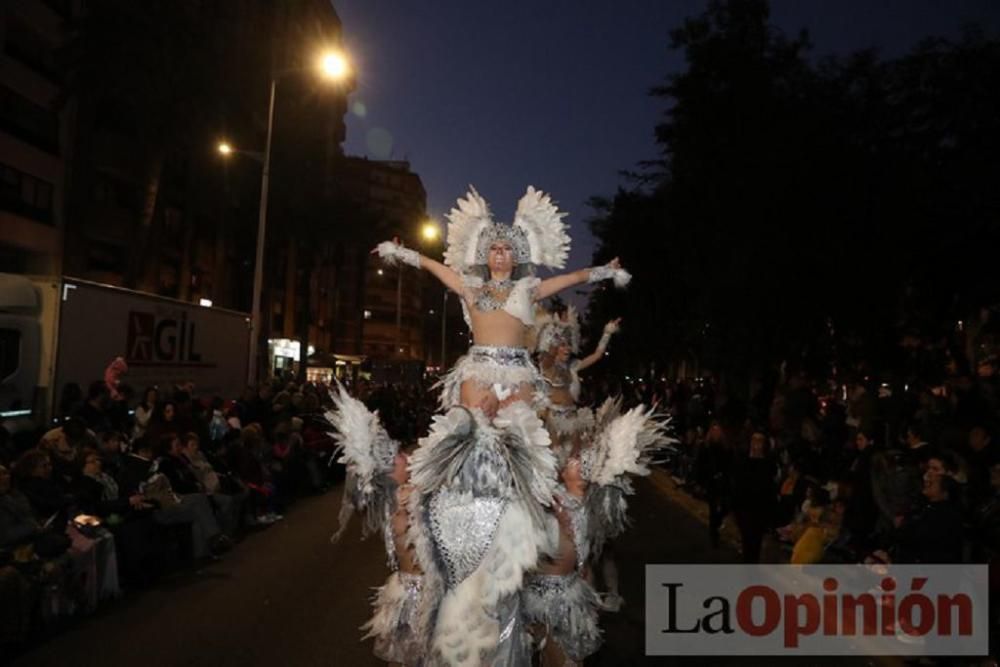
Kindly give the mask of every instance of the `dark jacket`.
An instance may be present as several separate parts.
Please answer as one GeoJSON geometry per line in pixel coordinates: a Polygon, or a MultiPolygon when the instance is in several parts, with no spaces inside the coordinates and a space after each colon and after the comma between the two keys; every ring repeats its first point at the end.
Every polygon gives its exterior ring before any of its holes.
{"type": "Polygon", "coordinates": [[[46,479],[38,477],[29,477],[17,480],[17,489],[27,498],[37,518],[44,522],[54,515],[58,515],[51,525],[58,526],[65,525],[68,518],[71,507],[75,502],[73,496],[64,492],[60,485],[50,479],[46,479]]]}
{"type": "Polygon", "coordinates": [[[105,518],[113,514],[125,515],[131,507],[127,496],[108,500],[104,500],[104,487],[99,481],[85,475],[80,475],[75,482],[73,491],[78,503],[79,510],[83,513],[105,518]]]}
{"type": "Polygon", "coordinates": [[[13,491],[0,496],[0,547],[14,546],[30,540],[40,529],[40,525],[34,515],[31,505],[25,496],[18,492],[13,491]]]}
{"type": "Polygon", "coordinates": [[[962,563],[963,519],[962,514],[956,503],[945,500],[926,504],[905,520],[896,533],[897,553],[894,560],[903,563],[962,563]]]}
{"type": "Polygon", "coordinates": [[[741,457],[737,462],[732,473],[732,506],[735,514],[750,516],[768,525],[774,520],[777,506],[777,488],[775,482],[776,469],[773,461],[768,458],[757,458],[741,457]]]}
{"type": "Polygon", "coordinates": [[[158,458],[154,464],[153,471],[164,474],[169,480],[175,493],[182,495],[204,492],[201,485],[185,459],[177,458],[169,455],[158,458]]]}
{"type": "Polygon", "coordinates": [[[731,480],[730,475],[733,459],[731,450],[722,442],[706,442],[698,453],[695,465],[696,482],[704,489],[706,494],[712,497],[726,496],[730,492],[731,480]]]}
{"type": "Polygon", "coordinates": [[[121,470],[117,479],[119,486],[120,497],[127,498],[139,492],[140,485],[147,481],[151,474],[152,461],[143,459],[137,456],[131,454],[124,457],[121,470]]]}

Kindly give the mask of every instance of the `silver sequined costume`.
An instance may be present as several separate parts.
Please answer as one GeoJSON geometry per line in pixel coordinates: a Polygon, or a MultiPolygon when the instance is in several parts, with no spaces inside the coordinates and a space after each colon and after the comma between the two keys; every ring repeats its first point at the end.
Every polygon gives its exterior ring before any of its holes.
{"type": "Polygon", "coordinates": [[[480,412],[458,407],[436,417],[430,432],[411,457],[410,536],[425,577],[423,614],[417,625],[428,630],[429,642],[428,664],[467,665],[530,665],[530,645],[520,608],[520,594],[525,572],[533,568],[548,543],[545,508],[550,505],[555,486],[555,469],[548,434],[535,412],[521,401],[501,409],[494,420],[490,421],[480,412]]]}
{"type": "MultiPolygon", "coordinates": [[[[598,622],[599,599],[592,586],[580,576],[589,556],[589,535],[587,509],[581,501],[568,494],[560,487],[556,494],[563,507],[569,514],[576,561],[574,571],[567,574],[549,574],[533,573],[528,575],[522,597],[525,620],[527,624],[546,628],[547,641],[556,641],[565,655],[578,663],[597,650],[601,643],[601,633],[598,622]]],[[[559,542],[560,527],[556,518],[549,514],[548,519],[550,551],[554,551],[559,542]]]]}

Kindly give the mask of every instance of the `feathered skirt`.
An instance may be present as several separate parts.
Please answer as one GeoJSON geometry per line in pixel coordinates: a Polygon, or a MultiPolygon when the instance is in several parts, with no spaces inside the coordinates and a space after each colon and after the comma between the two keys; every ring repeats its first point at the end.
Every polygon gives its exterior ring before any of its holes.
{"type": "Polygon", "coordinates": [[[575,572],[565,575],[532,574],[527,577],[522,594],[522,603],[525,622],[530,625],[542,626],[547,630],[548,640],[556,642],[570,659],[580,662],[597,651],[602,641],[598,620],[599,599],[592,587],[575,572]]]}
{"type": "Polygon", "coordinates": [[[538,395],[542,394],[543,383],[541,374],[532,361],[528,349],[521,347],[506,347],[474,345],[437,384],[441,387],[440,405],[443,410],[460,405],[462,384],[468,380],[473,380],[483,388],[492,388],[500,400],[518,391],[523,384],[532,385],[538,395]]]}
{"type": "Polygon", "coordinates": [[[366,631],[365,639],[375,637],[374,655],[383,661],[410,665],[419,664],[423,656],[427,638],[418,635],[416,617],[419,612],[423,590],[423,576],[401,572],[394,572],[378,590],[372,601],[374,615],[361,629],[366,631]]]}

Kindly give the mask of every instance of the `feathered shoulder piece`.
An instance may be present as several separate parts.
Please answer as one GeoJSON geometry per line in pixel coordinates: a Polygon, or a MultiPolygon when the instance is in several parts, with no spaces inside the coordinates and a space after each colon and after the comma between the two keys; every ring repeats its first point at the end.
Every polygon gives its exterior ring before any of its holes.
{"type": "Polygon", "coordinates": [[[527,237],[531,258],[531,263],[535,265],[543,265],[553,269],[564,267],[570,248],[570,238],[566,231],[567,225],[562,220],[567,214],[559,211],[548,195],[529,186],[526,193],[519,201],[513,223],[514,227],[522,229],[527,237]]]}
{"type": "Polygon", "coordinates": [[[464,199],[460,197],[448,215],[447,247],[444,253],[444,263],[460,273],[475,265],[481,234],[494,224],[488,204],[471,185],[469,191],[464,199]]]}
{"type": "Polygon", "coordinates": [[[395,498],[395,483],[390,476],[399,446],[398,442],[390,438],[380,422],[377,412],[372,412],[360,401],[349,395],[339,383],[332,393],[335,409],[326,413],[327,420],[335,427],[334,437],[339,455],[338,461],[344,463],[347,469],[347,479],[339,519],[340,525],[332,540],[337,541],[343,533],[355,508],[365,512],[364,535],[381,529],[395,498]]]}

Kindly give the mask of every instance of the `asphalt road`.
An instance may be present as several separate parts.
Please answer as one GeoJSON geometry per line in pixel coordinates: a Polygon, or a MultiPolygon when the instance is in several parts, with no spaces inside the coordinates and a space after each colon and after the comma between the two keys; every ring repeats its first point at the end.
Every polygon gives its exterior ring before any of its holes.
{"type": "MultiPolygon", "coordinates": [[[[71,666],[76,667],[246,667],[253,665],[303,667],[384,665],[371,655],[371,642],[361,642],[359,628],[367,619],[370,591],[388,576],[380,544],[376,539],[361,542],[357,519],[340,545],[329,544],[340,500],[339,488],[325,495],[304,500],[292,507],[284,521],[248,537],[221,561],[199,570],[177,574],[152,589],[130,594],[13,661],[17,667],[71,666]]],[[[644,657],[643,580],[645,563],[735,562],[737,555],[733,548],[711,549],[695,503],[673,492],[663,476],[641,481],[632,504],[634,525],[615,547],[626,606],[618,613],[603,616],[607,644],[587,665],[614,665],[845,664],[844,660],[749,658],[666,659],[644,657]]]]}

